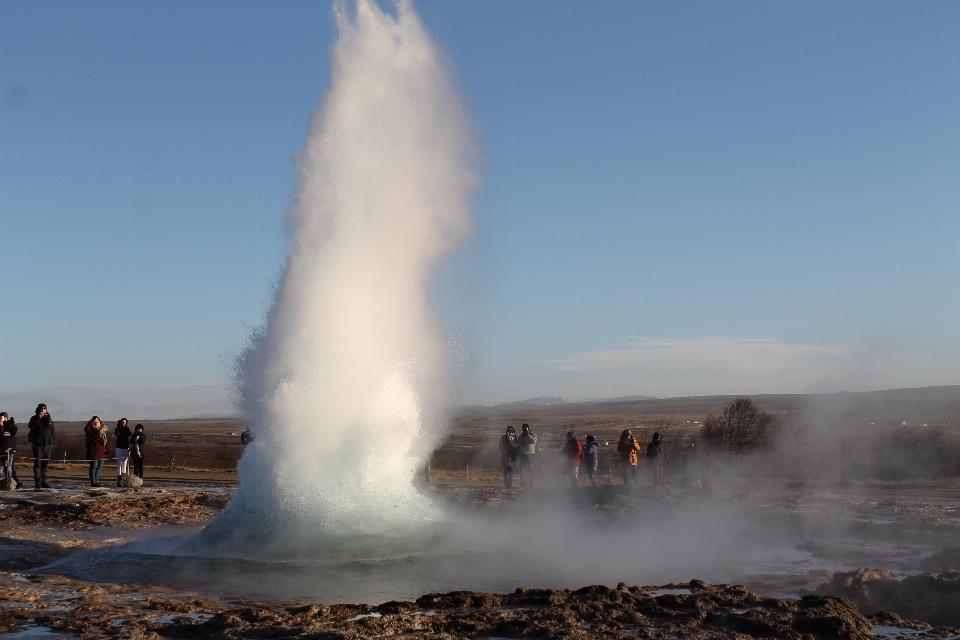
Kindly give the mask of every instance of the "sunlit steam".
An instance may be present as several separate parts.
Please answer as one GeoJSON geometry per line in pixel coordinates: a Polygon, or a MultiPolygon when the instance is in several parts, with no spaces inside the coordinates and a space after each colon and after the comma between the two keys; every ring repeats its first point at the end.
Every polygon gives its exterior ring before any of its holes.
{"type": "Polygon", "coordinates": [[[433,43],[408,2],[397,3],[395,16],[381,10],[372,0],[357,0],[354,12],[342,2],[335,7],[340,36],[331,53],[331,86],[312,118],[304,150],[297,160],[301,178],[287,218],[291,244],[286,267],[264,327],[254,335],[238,362],[237,389],[242,416],[253,424],[256,438],[238,465],[242,483],[230,507],[204,533],[203,539],[266,544],[279,551],[354,549],[368,542],[387,551],[444,516],[410,485],[418,463],[415,452],[436,443],[436,434],[423,432],[424,416],[432,411],[444,353],[444,339],[425,297],[432,263],[458,246],[471,228],[465,195],[477,179],[469,167],[471,143],[465,112],[433,43]]]}

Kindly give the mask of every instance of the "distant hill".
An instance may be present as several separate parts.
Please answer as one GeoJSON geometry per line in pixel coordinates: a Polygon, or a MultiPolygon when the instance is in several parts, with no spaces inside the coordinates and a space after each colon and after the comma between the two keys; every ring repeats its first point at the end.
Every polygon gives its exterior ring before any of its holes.
{"type": "MultiPolygon", "coordinates": [[[[960,385],[897,389],[864,392],[842,392],[826,394],[771,394],[747,395],[762,409],[779,413],[808,412],[830,417],[881,423],[891,425],[900,423],[960,426],[960,385]]],[[[576,415],[584,417],[627,416],[677,416],[696,417],[722,411],[724,405],[735,399],[734,395],[692,396],[668,398],[655,398],[647,396],[629,396],[617,398],[571,401],[560,398],[538,398],[496,405],[459,407],[450,412],[463,417],[485,415],[490,417],[509,416],[518,418],[538,416],[544,419],[576,415]]]]}
{"type": "Polygon", "coordinates": [[[653,396],[640,394],[609,398],[587,398],[567,399],[560,397],[539,397],[505,403],[500,403],[487,406],[515,406],[532,405],[536,406],[549,405],[579,404],[609,402],[626,402],[642,400],[650,400],[663,399],[653,396]]]}

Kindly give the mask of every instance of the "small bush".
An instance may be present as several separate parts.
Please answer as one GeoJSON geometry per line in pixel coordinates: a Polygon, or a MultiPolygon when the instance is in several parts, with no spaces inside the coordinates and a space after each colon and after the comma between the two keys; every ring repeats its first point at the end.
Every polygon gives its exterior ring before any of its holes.
{"type": "Polygon", "coordinates": [[[738,397],[725,407],[722,414],[709,414],[699,434],[701,442],[708,448],[738,456],[742,454],[762,449],[771,443],[777,427],[777,422],[774,416],[757,408],[749,398],[738,397]]]}

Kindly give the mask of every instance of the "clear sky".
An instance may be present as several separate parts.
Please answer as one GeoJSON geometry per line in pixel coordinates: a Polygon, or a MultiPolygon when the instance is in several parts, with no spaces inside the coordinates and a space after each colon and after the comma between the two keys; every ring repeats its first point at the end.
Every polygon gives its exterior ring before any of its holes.
{"type": "MultiPolygon", "coordinates": [[[[484,184],[472,199],[476,231],[461,252],[438,270],[433,298],[459,358],[461,402],[501,402],[539,396],[592,397],[855,390],[960,383],[960,2],[610,2],[418,0],[414,5],[444,51],[481,135],[484,184]]],[[[266,309],[286,251],[283,216],[295,182],[293,159],[328,79],[328,51],[336,32],[329,2],[192,1],[86,2],[0,0],[0,403],[25,417],[40,400],[72,412],[125,412],[142,417],[198,415],[229,410],[223,391],[233,356],[266,309]]]]}

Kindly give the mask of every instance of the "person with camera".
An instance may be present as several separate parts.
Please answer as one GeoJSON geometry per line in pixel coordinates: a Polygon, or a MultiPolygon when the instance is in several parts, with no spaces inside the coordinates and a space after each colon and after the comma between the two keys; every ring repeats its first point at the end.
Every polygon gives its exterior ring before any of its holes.
{"type": "Polygon", "coordinates": [[[632,483],[637,486],[637,475],[638,453],[641,449],[641,445],[636,440],[630,430],[623,430],[617,446],[617,450],[620,454],[621,460],[622,480],[624,485],[632,483]]]}
{"type": "Polygon", "coordinates": [[[512,489],[513,481],[513,474],[519,449],[519,444],[514,427],[508,426],[504,435],[500,437],[499,445],[499,449],[501,453],[501,462],[503,473],[503,481],[505,489],[512,489]]]}
{"type": "Polygon", "coordinates": [[[52,447],[55,442],[56,433],[55,426],[45,404],[41,403],[37,406],[35,414],[29,421],[28,439],[32,446],[34,461],[33,469],[34,473],[35,491],[50,487],[47,481],[47,470],[51,455],[52,447]]]}
{"type": "Polygon", "coordinates": [[[11,417],[5,412],[0,412],[0,456],[2,456],[0,462],[3,466],[4,474],[4,480],[12,479],[15,483],[15,489],[21,489],[23,485],[19,480],[17,475],[15,466],[16,448],[16,436],[18,427],[13,417],[11,417]]]}
{"type": "Polygon", "coordinates": [[[117,487],[121,486],[121,477],[128,472],[129,449],[132,433],[129,427],[127,418],[121,418],[118,422],[115,431],[116,440],[115,443],[115,448],[117,475],[117,487]]]}
{"type": "Polygon", "coordinates": [[[525,487],[532,490],[534,486],[534,462],[536,450],[537,435],[531,431],[529,425],[526,423],[522,425],[521,434],[518,439],[519,447],[518,457],[521,480],[521,488],[525,487]]]}
{"type": "Polygon", "coordinates": [[[663,471],[663,467],[667,460],[667,456],[662,441],[662,437],[657,431],[653,435],[652,440],[648,445],[646,451],[647,460],[651,464],[653,473],[653,484],[656,486],[662,486],[663,471]]]}
{"type": "Polygon", "coordinates": [[[583,452],[583,447],[572,431],[567,433],[567,440],[563,447],[562,452],[566,458],[568,476],[573,487],[577,487],[579,483],[578,476],[579,468],[583,452]]]}
{"type": "Polygon", "coordinates": [[[593,435],[586,436],[586,442],[583,446],[582,464],[590,482],[593,487],[597,487],[597,474],[599,463],[598,446],[593,435]]]}

